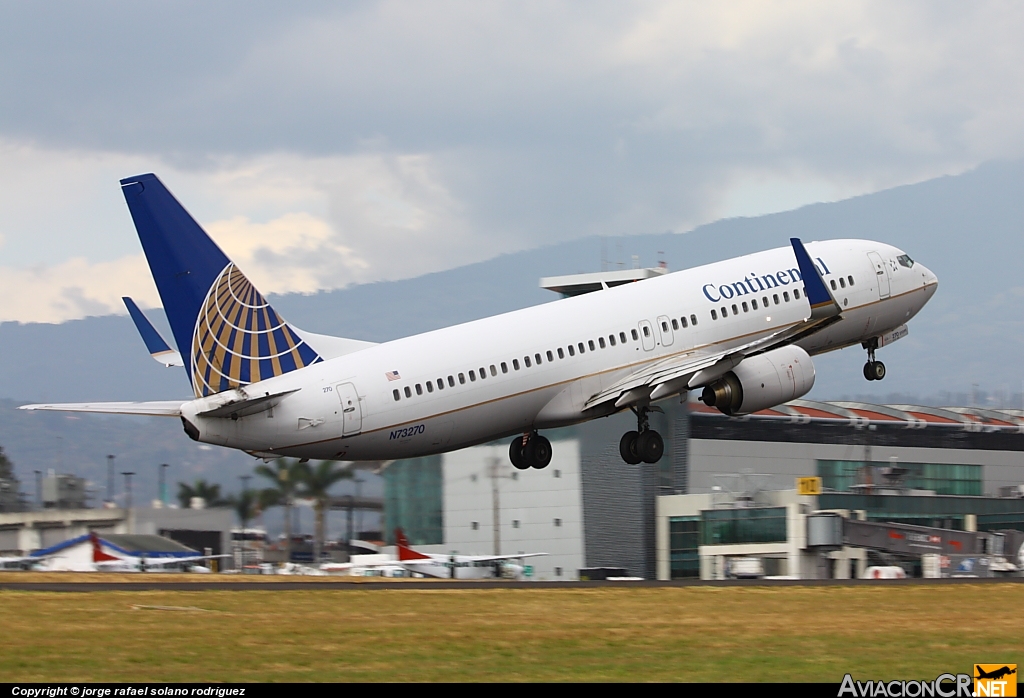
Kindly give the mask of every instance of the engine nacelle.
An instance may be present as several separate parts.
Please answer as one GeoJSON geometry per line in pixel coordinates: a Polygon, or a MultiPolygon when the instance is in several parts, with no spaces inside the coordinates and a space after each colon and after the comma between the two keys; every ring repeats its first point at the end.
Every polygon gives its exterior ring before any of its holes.
{"type": "Polygon", "coordinates": [[[700,398],[706,405],[716,408],[727,415],[747,414],[778,405],[805,395],[813,387],[815,374],[812,360],[805,350],[795,345],[790,345],[756,356],[744,359],[737,367],[705,387],[700,398]]]}

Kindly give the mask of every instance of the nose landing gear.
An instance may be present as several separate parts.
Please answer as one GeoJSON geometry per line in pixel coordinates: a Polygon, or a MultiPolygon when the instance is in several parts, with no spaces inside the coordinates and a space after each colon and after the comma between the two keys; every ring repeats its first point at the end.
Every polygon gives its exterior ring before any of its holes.
{"type": "Polygon", "coordinates": [[[543,469],[549,465],[552,457],[552,448],[549,440],[534,431],[515,438],[510,444],[509,453],[509,458],[513,466],[520,470],[525,470],[530,468],[543,469]]]}
{"type": "Polygon", "coordinates": [[[866,342],[861,345],[868,351],[868,360],[863,369],[864,376],[868,381],[882,380],[886,374],[886,369],[884,364],[880,361],[875,361],[875,351],[877,348],[877,339],[873,339],[869,342],[866,342]]]}
{"type": "Polygon", "coordinates": [[[660,434],[649,427],[648,418],[650,407],[637,407],[632,409],[638,420],[638,427],[636,431],[626,432],[621,439],[619,447],[621,457],[627,464],[634,465],[642,462],[652,464],[660,460],[664,452],[664,441],[660,434]]]}

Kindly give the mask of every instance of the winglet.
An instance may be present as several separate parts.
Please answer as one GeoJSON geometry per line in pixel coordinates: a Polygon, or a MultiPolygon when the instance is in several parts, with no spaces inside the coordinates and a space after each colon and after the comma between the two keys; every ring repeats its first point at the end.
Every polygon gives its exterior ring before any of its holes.
{"type": "Polygon", "coordinates": [[[791,242],[799,267],[806,295],[811,308],[811,319],[823,319],[841,314],[841,308],[831,294],[820,273],[809,256],[803,244],[799,238],[791,238],[791,242]]]}
{"type": "Polygon", "coordinates": [[[130,297],[121,297],[124,302],[135,325],[153,359],[165,366],[185,366],[180,353],[171,348],[130,297]]]}
{"type": "Polygon", "coordinates": [[[401,528],[396,528],[395,532],[400,561],[419,560],[430,560],[430,556],[418,552],[410,548],[408,540],[401,528]]]}

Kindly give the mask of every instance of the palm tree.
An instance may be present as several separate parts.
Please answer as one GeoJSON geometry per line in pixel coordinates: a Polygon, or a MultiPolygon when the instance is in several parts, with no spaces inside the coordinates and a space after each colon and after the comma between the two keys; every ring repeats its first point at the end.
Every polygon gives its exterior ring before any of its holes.
{"type": "Polygon", "coordinates": [[[239,518],[243,536],[248,526],[248,522],[255,518],[260,512],[260,503],[258,493],[249,489],[244,489],[238,497],[233,496],[228,499],[239,518]]]}
{"type": "Polygon", "coordinates": [[[322,461],[314,468],[304,464],[299,464],[302,471],[301,489],[299,493],[301,498],[313,499],[316,525],[314,541],[314,564],[319,563],[325,536],[325,512],[329,504],[330,497],[329,492],[330,488],[340,480],[353,478],[353,473],[351,469],[338,467],[336,461],[322,461]]]}
{"type": "Polygon", "coordinates": [[[198,479],[191,485],[183,482],[179,482],[178,500],[182,508],[190,508],[192,499],[198,497],[203,499],[207,507],[221,507],[230,503],[221,497],[220,488],[220,484],[207,483],[205,479],[198,479]]]}
{"type": "Polygon", "coordinates": [[[255,473],[271,481],[274,485],[261,491],[260,496],[263,508],[279,505],[284,507],[285,511],[284,521],[286,542],[285,553],[285,561],[291,561],[291,549],[293,533],[292,528],[292,510],[298,487],[301,481],[302,469],[298,461],[280,458],[275,460],[272,467],[265,465],[260,465],[255,468],[255,473]]]}

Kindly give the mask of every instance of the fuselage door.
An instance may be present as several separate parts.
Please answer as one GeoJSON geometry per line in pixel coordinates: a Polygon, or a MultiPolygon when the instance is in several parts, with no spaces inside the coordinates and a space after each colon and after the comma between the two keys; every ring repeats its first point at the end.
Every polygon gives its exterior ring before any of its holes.
{"type": "Polygon", "coordinates": [[[341,383],[336,386],[335,390],[341,402],[343,415],[343,436],[351,436],[360,433],[362,420],[360,400],[354,385],[351,383],[341,383]]]}
{"type": "Polygon", "coordinates": [[[876,274],[876,282],[880,299],[884,299],[890,297],[890,282],[887,269],[880,255],[876,252],[868,252],[867,254],[872,264],[876,274]]]}
{"type": "Polygon", "coordinates": [[[649,351],[653,350],[655,346],[655,342],[654,331],[650,321],[644,320],[639,322],[639,328],[640,336],[644,350],[649,351]]]}
{"type": "Polygon", "coordinates": [[[673,344],[674,336],[670,318],[666,316],[659,316],[656,322],[662,346],[669,346],[673,344]]]}

